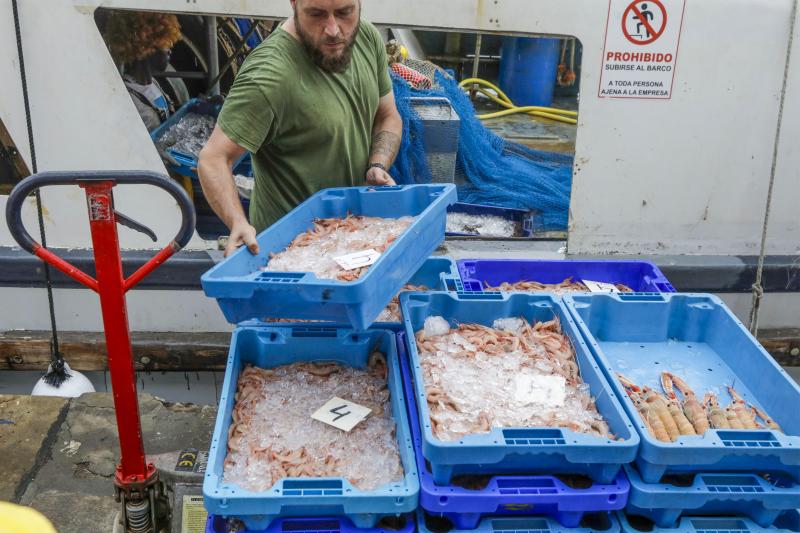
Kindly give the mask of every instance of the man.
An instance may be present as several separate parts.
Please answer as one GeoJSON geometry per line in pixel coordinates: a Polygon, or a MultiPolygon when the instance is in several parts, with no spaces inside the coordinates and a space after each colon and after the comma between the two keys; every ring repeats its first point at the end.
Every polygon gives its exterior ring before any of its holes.
{"type": "Polygon", "coordinates": [[[148,131],[152,131],[160,125],[174,110],[168,97],[152,74],[165,71],[169,64],[171,47],[182,38],[180,25],[176,16],[169,14],[138,12],[115,12],[109,18],[106,31],[106,39],[114,59],[124,67],[125,72],[123,80],[148,131]]]}
{"type": "Polygon", "coordinates": [[[361,0],[291,0],[294,14],[247,58],[224,104],[215,129],[200,155],[198,170],[203,190],[211,206],[230,229],[226,256],[244,243],[252,253],[258,253],[256,233],[262,231],[315,192],[328,187],[363,185],[395,185],[387,170],[394,161],[401,141],[402,121],[395,105],[383,42],[374,26],[361,19],[361,0]],[[250,208],[251,226],[243,212],[231,172],[232,165],[246,150],[253,154],[255,182],[250,208]]]}

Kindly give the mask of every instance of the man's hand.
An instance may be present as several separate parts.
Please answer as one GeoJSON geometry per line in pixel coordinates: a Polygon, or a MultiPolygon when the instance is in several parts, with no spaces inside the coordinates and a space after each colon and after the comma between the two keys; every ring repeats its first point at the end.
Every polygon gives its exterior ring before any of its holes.
{"type": "Polygon", "coordinates": [[[372,167],[367,171],[366,178],[366,183],[370,185],[381,186],[394,186],[396,183],[389,173],[382,169],[377,167],[372,167]]]}
{"type": "Polygon", "coordinates": [[[225,249],[224,256],[227,257],[242,245],[246,245],[251,254],[255,255],[259,253],[259,247],[256,238],[256,231],[254,227],[244,220],[243,222],[235,223],[231,229],[230,235],[225,249]]]}

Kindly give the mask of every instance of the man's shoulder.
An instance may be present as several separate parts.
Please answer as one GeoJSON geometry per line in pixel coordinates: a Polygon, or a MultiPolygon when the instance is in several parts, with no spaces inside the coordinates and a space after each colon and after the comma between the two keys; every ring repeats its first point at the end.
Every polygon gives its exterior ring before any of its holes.
{"type": "Polygon", "coordinates": [[[364,19],[360,19],[360,33],[364,38],[369,40],[373,44],[382,43],[382,39],[378,30],[372,23],[364,19]]]}
{"type": "Polygon", "coordinates": [[[253,76],[282,74],[293,70],[296,59],[293,48],[295,44],[289,34],[281,30],[276,30],[276,33],[270,36],[253,50],[247,57],[239,74],[253,76]]]}

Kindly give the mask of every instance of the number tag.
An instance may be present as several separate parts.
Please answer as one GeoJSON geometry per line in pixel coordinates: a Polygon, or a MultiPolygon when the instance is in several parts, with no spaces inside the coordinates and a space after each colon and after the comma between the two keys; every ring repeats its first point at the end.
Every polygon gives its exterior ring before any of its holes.
{"type": "Polygon", "coordinates": [[[312,414],[312,418],[347,432],[351,431],[355,426],[363,420],[371,413],[371,409],[349,401],[336,397],[334,397],[312,414]]]}
{"type": "Polygon", "coordinates": [[[371,265],[375,263],[381,255],[380,253],[373,249],[369,249],[336,257],[333,259],[345,270],[352,270],[371,265]]]}
{"type": "Polygon", "coordinates": [[[608,283],[594,281],[582,279],[584,285],[588,288],[590,292],[595,293],[605,293],[609,292],[614,293],[620,293],[619,289],[615,285],[608,283]]]}

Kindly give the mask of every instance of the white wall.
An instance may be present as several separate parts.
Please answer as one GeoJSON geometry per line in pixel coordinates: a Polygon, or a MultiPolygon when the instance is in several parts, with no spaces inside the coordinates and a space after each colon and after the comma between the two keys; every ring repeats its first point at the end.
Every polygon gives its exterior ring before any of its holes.
{"type": "MultiPolygon", "coordinates": [[[[489,31],[538,32],[578,36],[584,47],[581,101],[569,243],[569,253],[724,254],[754,254],[757,250],[770,165],[789,24],[790,0],[687,0],[673,98],[668,101],[601,100],[596,95],[608,4],[603,0],[406,0],[400,9],[397,1],[371,0],[364,2],[365,16],[378,24],[489,31]]],[[[30,44],[45,34],[60,44],[25,46],[40,169],[163,168],[105,50],[90,14],[97,5],[276,17],[289,14],[289,0],[111,0],[104,2],[75,0],[59,2],[21,2],[24,41],[30,44]]],[[[792,141],[800,129],[800,77],[796,54],[790,94],[770,244],[772,253],[794,253],[800,248],[796,204],[800,191],[797,172],[800,160],[792,141]]],[[[51,191],[45,195],[50,242],[63,246],[87,246],[83,222],[83,205],[79,194],[51,191]]],[[[154,227],[165,243],[177,226],[177,213],[167,196],[141,188],[117,194],[120,210],[154,227]]],[[[17,84],[4,83],[0,85],[0,112],[18,143],[24,147],[24,118],[17,84]]],[[[16,71],[10,1],[0,2],[0,70],[12,79],[16,71]]],[[[149,246],[145,238],[124,229],[123,244],[128,247],[149,246]]],[[[11,243],[6,229],[0,227],[0,245],[11,243]]]]}

